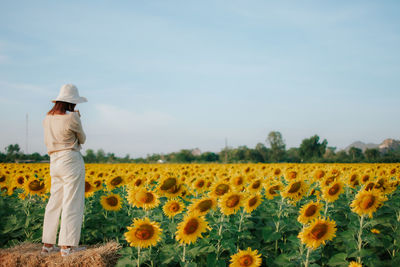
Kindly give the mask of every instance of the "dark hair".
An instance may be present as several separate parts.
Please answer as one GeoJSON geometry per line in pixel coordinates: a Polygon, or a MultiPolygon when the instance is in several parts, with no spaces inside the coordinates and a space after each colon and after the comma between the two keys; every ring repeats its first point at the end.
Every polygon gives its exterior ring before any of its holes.
{"type": "Polygon", "coordinates": [[[67,110],[68,111],[73,112],[76,105],[76,104],[60,101],[56,101],[55,104],[51,110],[47,113],[48,115],[61,114],[65,114],[67,110]]]}

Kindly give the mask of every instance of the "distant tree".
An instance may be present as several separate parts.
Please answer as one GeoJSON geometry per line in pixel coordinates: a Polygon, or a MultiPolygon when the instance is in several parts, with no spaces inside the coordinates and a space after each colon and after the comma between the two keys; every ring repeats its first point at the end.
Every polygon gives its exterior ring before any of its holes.
{"type": "Polygon", "coordinates": [[[343,163],[348,162],[350,161],[350,157],[349,156],[345,150],[344,150],[337,152],[334,160],[336,162],[343,163]]]}
{"type": "Polygon", "coordinates": [[[380,153],[378,149],[374,148],[370,149],[366,149],[364,152],[364,155],[367,160],[367,161],[372,162],[373,162],[377,161],[380,155],[380,153]]]}
{"type": "Polygon", "coordinates": [[[299,153],[299,149],[297,148],[290,148],[290,149],[286,151],[286,161],[288,162],[292,162],[296,163],[297,162],[301,162],[301,159],[299,153]]]}
{"type": "Polygon", "coordinates": [[[10,144],[5,148],[6,156],[6,161],[9,162],[14,162],[21,157],[22,153],[20,152],[20,148],[19,144],[10,144]]]}
{"type": "Polygon", "coordinates": [[[84,157],[84,161],[88,163],[95,163],[97,162],[97,158],[95,153],[94,150],[91,149],[87,149],[86,151],[86,155],[84,157]]]}
{"type": "Polygon", "coordinates": [[[217,154],[213,152],[206,152],[202,153],[199,157],[199,161],[204,162],[216,162],[220,159],[219,158],[218,154],[217,154]]]}
{"type": "Polygon", "coordinates": [[[272,161],[279,162],[283,160],[285,155],[285,148],[286,146],[283,140],[281,133],[277,131],[273,131],[269,133],[266,141],[269,142],[271,148],[270,151],[270,157],[272,161]]]}
{"type": "Polygon", "coordinates": [[[359,161],[363,159],[363,154],[361,149],[359,148],[354,147],[350,147],[349,151],[348,152],[349,156],[351,157],[352,161],[359,161]]]}
{"type": "Polygon", "coordinates": [[[269,154],[270,152],[268,148],[262,143],[258,143],[255,148],[255,149],[260,156],[262,160],[259,162],[267,162],[269,158],[269,154]]]}
{"type": "Polygon", "coordinates": [[[103,149],[98,149],[96,153],[96,158],[97,162],[102,163],[106,162],[107,160],[105,153],[103,149]]]}
{"type": "Polygon", "coordinates": [[[191,150],[186,149],[182,149],[177,153],[175,153],[175,156],[173,158],[173,162],[177,162],[188,163],[193,162],[195,160],[195,156],[193,155],[191,150]]]}
{"type": "Polygon", "coordinates": [[[319,139],[320,139],[318,135],[315,135],[311,137],[303,140],[299,148],[299,155],[302,160],[305,161],[320,159],[325,153],[328,141],[325,138],[320,144],[319,139]]]}

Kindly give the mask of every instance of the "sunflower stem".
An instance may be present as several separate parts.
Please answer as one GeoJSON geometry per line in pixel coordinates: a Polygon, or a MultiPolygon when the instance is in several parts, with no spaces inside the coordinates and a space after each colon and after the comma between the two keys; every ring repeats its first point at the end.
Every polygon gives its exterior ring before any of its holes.
{"type": "Polygon", "coordinates": [[[308,267],[309,263],[309,257],[311,249],[309,247],[307,250],[306,260],[304,264],[305,267],[308,267]]]}
{"type": "Polygon", "coordinates": [[[184,243],[183,248],[183,253],[182,257],[182,261],[184,264],[186,260],[185,259],[186,249],[186,245],[184,243]]]}
{"type": "Polygon", "coordinates": [[[137,267],[140,267],[140,246],[138,246],[138,252],[137,263],[137,267]]]}
{"type": "Polygon", "coordinates": [[[219,257],[219,253],[221,246],[221,244],[220,244],[222,237],[221,239],[222,229],[222,223],[224,218],[224,214],[222,214],[220,218],[220,224],[218,233],[219,239],[218,237],[217,250],[217,261],[219,257]]]}
{"type": "Polygon", "coordinates": [[[325,201],[325,206],[324,217],[326,217],[328,209],[329,204],[328,201],[325,201]]]}
{"type": "MultiPolygon", "coordinates": [[[[241,227],[244,217],[245,210],[243,209],[241,213],[241,215],[239,223],[238,233],[240,233],[242,229],[241,228],[241,227]]],[[[237,250],[238,252],[239,250],[239,242],[240,236],[238,235],[237,250]]]]}
{"type": "Polygon", "coordinates": [[[360,219],[360,228],[358,234],[358,242],[357,240],[358,248],[358,252],[359,256],[357,258],[358,263],[361,263],[361,256],[362,240],[362,232],[363,226],[364,216],[361,216],[360,219]]]}
{"type": "MultiPolygon", "coordinates": [[[[279,204],[279,208],[277,218],[278,216],[278,220],[275,224],[276,228],[276,232],[278,233],[280,228],[280,219],[282,212],[282,208],[284,203],[284,199],[285,198],[281,197],[281,200],[279,204]]],[[[275,243],[275,254],[277,254],[278,250],[278,240],[276,240],[275,243]]]]}

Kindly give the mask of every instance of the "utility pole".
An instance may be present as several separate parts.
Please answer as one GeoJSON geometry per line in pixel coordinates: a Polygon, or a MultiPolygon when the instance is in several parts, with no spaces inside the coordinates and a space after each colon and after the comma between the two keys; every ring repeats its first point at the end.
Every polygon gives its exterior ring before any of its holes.
{"type": "Polygon", "coordinates": [[[28,136],[29,138],[28,131],[28,112],[26,115],[26,143],[25,154],[28,154],[28,136]]]}
{"type": "Polygon", "coordinates": [[[227,138],[225,138],[225,163],[227,163],[227,154],[228,150],[227,152],[228,148],[227,138]]]}

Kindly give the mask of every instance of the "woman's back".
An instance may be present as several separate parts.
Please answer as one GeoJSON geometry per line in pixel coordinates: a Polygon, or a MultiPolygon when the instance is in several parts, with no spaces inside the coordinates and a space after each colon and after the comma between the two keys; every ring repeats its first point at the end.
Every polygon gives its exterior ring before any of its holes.
{"type": "Polygon", "coordinates": [[[78,151],[82,148],[80,145],[84,143],[86,138],[85,134],[82,128],[81,121],[78,112],[68,112],[62,115],[61,114],[49,115],[46,116],[43,122],[45,143],[46,145],[48,154],[58,151],[67,150],[73,150],[78,151]]]}

